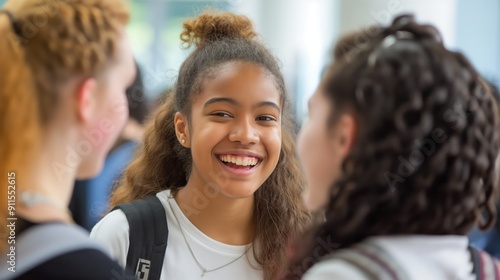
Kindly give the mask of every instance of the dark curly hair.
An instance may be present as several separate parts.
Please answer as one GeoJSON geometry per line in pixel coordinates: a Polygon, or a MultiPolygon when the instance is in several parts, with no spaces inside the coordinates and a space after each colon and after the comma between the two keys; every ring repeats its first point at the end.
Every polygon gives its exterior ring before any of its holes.
{"type": "Polygon", "coordinates": [[[417,24],[412,16],[404,15],[396,18],[391,25],[364,42],[361,50],[348,60],[339,56],[337,61],[329,68],[322,83],[322,91],[331,102],[332,111],[330,125],[342,114],[349,113],[355,117],[358,129],[355,143],[342,165],[342,177],[332,184],[324,221],[309,231],[290,264],[284,278],[297,280],[322,257],[338,249],[348,247],[370,236],[412,234],[441,235],[464,235],[477,223],[483,229],[492,226],[496,217],[494,198],[498,179],[495,173],[495,165],[498,153],[498,107],[489,89],[474,68],[462,54],[450,51],[444,47],[439,33],[433,26],[417,24]]]}

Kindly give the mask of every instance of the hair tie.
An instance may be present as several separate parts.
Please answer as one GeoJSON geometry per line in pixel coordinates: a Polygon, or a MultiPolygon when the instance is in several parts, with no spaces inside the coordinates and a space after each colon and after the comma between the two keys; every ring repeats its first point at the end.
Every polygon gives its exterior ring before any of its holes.
{"type": "Polygon", "coordinates": [[[4,13],[8,16],[11,23],[14,31],[16,34],[16,35],[20,36],[22,35],[20,26],[19,25],[15,17],[11,11],[3,9],[4,10],[0,10],[0,14],[3,13],[4,13]]]}
{"type": "Polygon", "coordinates": [[[381,51],[382,50],[390,47],[396,43],[398,41],[402,39],[415,39],[415,35],[413,33],[406,31],[397,31],[392,34],[390,34],[384,37],[384,38],[380,43],[378,47],[369,55],[368,62],[368,66],[370,67],[374,67],[376,63],[376,61],[381,51]]]}

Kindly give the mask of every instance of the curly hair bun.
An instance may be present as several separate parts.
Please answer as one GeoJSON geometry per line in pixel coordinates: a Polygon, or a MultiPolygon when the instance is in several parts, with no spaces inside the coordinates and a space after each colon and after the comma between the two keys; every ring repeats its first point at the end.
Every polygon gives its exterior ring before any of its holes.
{"type": "Polygon", "coordinates": [[[233,13],[221,13],[217,14],[207,13],[203,13],[195,18],[185,21],[183,25],[183,31],[180,36],[181,40],[186,48],[190,47],[194,44],[197,48],[207,43],[227,38],[241,38],[249,40],[253,39],[257,34],[254,29],[252,22],[245,16],[232,14],[233,13]]]}
{"type": "Polygon", "coordinates": [[[397,35],[400,31],[404,31],[412,33],[416,37],[422,39],[430,39],[443,45],[443,39],[440,33],[437,28],[431,25],[427,24],[417,24],[414,14],[402,14],[394,19],[390,27],[386,28],[386,35],[397,35]]]}

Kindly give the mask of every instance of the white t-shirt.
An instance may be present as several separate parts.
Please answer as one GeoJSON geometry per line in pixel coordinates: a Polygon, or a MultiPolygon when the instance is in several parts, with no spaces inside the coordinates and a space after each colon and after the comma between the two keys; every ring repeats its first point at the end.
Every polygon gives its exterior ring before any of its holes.
{"type": "MultiPolygon", "coordinates": [[[[472,274],[473,265],[468,249],[468,239],[464,236],[440,236],[406,235],[408,236],[376,237],[370,238],[370,241],[383,248],[391,257],[397,261],[399,265],[411,280],[476,280],[475,275],[472,274]]],[[[365,280],[370,279],[356,267],[345,261],[336,259],[327,259],[313,266],[303,277],[304,280],[328,280],[332,279],[343,280],[365,280]]]]}
{"type": "MultiPolygon", "coordinates": [[[[176,219],[173,214],[173,210],[181,225],[187,240],[199,262],[208,270],[222,266],[234,260],[240,256],[247,250],[249,246],[240,246],[228,245],[217,241],[207,236],[192,224],[182,212],[174,199],[167,200],[171,190],[166,190],[156,194],[163,205],[166,212],[167,221],[169,232],[168,241],[161,275],[160,279],[166,280],[177,279],[175,280],[187,279],[191,280],[198,279],[208,280],[231,279],[251,280],[264,278],[261,268],[254,259],[253,248],[249,249],[246,255],[235,262],[212,272],[208,272],[201,278],[202,271],[189,251],[176,219]],[[172,208],[168,205],[170,201],[172,208]]],[[[129,225],[125,215],[121,210],[115,210],[107,215],[98,223],[94,227],[91,232],[90,237],[102,243],[119,264],[125,267],[129,243],[129,225]]]]}

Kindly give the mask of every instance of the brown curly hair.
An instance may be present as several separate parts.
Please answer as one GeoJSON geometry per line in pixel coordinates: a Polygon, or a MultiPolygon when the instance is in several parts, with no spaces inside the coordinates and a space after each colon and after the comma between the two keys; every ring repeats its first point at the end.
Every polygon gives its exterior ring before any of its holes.
{"type": "Polygon", "coordinates": [[[352,149],[342,164],[343,176],[332,184],[329,201],[325,209],[326,220],[316,226],[310,231],[295,257],[291,260],[284,279],[300,279],[307,270],[324,256],[338,249],[348,247],[370,236],[415,234],[436,235],[465,235],[476,223],[484,229],[492,225],[496,216],[494,204],[497,181],[495,171],[498,152],[498,107],[490,92],[474,68],[462,54],[447,50],[443,45],[439,32],[433,26],[417,24],[412,16],[404,15],[396,18],[391,25],[366,42],[362,50],[349,62],[341,57],[328,71],[323,80],[322,92],[331,101],[332,113],[329,123],[333,124],[340,114],[349,113],[354,116],[358,125],[357,136],[352,149]],[[326,242],[335,246],[320,246],[326,242]]]}
{"type": "Polygon", "coordinates": [[[208,77],[216,75],[218,70],[223,64],[233,61],[245,61],[257,64],[265,68],[273,77],[280,94],[283,109],[282,122],[282,142],[280,158],[276,168],[265,182],[255,193],[255,208],[254,217],[256,233],[254,239],[259,249],[254,252],[257,261],[263,268],[265,279],[273,279],[278,271],[282,269],[285,261],[284,255],[288,237],[292,234],[298,233],[309,219],[309,215],[301,199],[304,182],[301,169],[294,151],[294,123],[288,97],[285,91],[283,78],[276,58],[260,43],[253,38],[256,36],[249,18],[228,13],[216,14],[205,13],[184,22],[184,30],[181,34],[181,39],[187,47],[195,44],[196,48],[182,64],[175,87],[164,102],[157,110],[153,119],[146,128],[144,144],[137,156],[126,170],[124,178],[111,196],[111,207],[156,193],[166,189],[177,189],[185,185],[191,169],[191,151],[180,145],[176,137],[174,125],[174,114],[180,112],[189,117],[193,98],[202,90],[203,83],[208,77]]]}
{"type": "MultiPolygon", "coordinates": [[[[129,14],[125,3],[120,0],[34,0],[26,1],[10,0],[3,7],[4,12],[0,12],[0,31],[2,38],[0,42],[0,122],[0,159],[0,170],[2,178],[9,172],[14,171],[18,172],[20,177],[28,175],[22,173],[25,164],[39,147],[39,141],[44,125],[50,121],[53,108],[57,106],[60,94],[59,89],[71,78],[96,76],[114,59],[123,27],[128,22],[129,14]]],[[[4,231],[6,218],[0,218],[0,251],[6,246],[4,231]]],[[[1,216],[5,216],[6,191],[1,193],[1,216]]]]}

